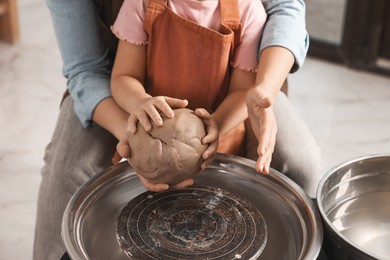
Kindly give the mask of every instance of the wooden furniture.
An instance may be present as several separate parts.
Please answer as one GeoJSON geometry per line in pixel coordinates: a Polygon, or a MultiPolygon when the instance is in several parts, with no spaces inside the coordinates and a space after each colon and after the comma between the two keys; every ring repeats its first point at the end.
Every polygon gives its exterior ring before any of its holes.
{"type": "Polygon", "coordinates": [[[18,18],[17,5],[16,0],[0,0],[0,41],[2,41],[13,44],[17,43],[19,40],[20,35],[19,34],[19,23],[18,18]]]}

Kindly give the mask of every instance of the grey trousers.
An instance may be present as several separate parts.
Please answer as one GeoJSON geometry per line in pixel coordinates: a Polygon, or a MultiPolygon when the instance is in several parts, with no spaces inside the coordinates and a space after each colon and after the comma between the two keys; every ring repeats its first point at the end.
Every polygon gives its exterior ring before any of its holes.
{"type": "MultiPolygon", "coordinates": [[[[42,177],[38,200],[33,257],[34,260],[59,259],[67,251],[61,239],[61,227],[62,217],[67,204],[73,194],[89,179],[111,165],[111,159],[115,151],[117,140],[107,131],[97,126],[89,128],[83,128],[73,109],[73,100],[68,96],[63,102],[55,129],[51,141],[46,148],[44,159],[45,164],[41,171],[42,177]]],[[[311,197],[315,197],[315,191],[322,174],[320,152],[309,130],[295,112],[290,102],[282,92],[277,98],[274,107],[277,119],[278,127],[277,141],[271,167],[284,173],[300,185],[311,197]]],[[[257,143],[252,145],[256,149],[257,143]]]]}

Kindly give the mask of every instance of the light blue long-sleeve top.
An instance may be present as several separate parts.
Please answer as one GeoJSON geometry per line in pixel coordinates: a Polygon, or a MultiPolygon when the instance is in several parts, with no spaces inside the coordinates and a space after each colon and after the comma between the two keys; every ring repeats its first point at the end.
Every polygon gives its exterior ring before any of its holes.
{"type": "MultiPolygon", "coordinates": [[[[70,94],[74,100],[75,111],[84,127],[88,127],[93,123],[92,118],[95,107],[106,98],[111,97],[110,84],[110,79],[113,62],[112,50],[104,39],[108,32],[109,28],[103,24],[98,7],[95,0],[46,0],[50,11],[56,36],[63,62],[63,73],[67,80],[67,86],[70,94]]],[[[259,54],[264,49],[270,46],[281,46],[291,51],[295,58],[295,62],[291,72],[297,71],[302,65],[307,53],[309,42],[309,38],[306,30],[305,15],[305,4],[303,0],[261,0],[268,15],[259,50],[259,54]]]]}

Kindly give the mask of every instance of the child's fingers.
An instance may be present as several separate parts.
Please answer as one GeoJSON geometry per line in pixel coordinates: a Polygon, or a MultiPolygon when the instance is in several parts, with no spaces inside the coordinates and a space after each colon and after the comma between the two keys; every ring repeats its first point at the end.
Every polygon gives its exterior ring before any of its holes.
{"type": "Polygon", "coordinates": [[[152,106],[148,108],[148,113],[150,117],[157,126],[161,126],[163,123],[163,121],[160,114],[163,114],[169,118],[173,118],[174,117],[174,113],[173,109],[176,108],[182,108],[188,105],[188,101],[174,98],[160,96],[155,98],[154,97],[152,106]]]}
{"type": "Polygon", "coordinates": [[[208,127],[207,130],[206,136],[204,136],[201,140],[202,144],[206,145],[214,142],[218,139],[219,133],[217,128],[215,127],[208,127]]]}
{"type": "Polygon", "coordinates": [[[210,143],[206,150],[202,153],[202,158],[205,160],[209,158],[209,157],[213,155],[217,152],[218,144],[218,140],[217,140],[214,142],[210,143]]]}
{"type": "MultiPolygon", "coordinates": [[[[207,130],[207,134],[201,140],[202,144],[207,145],[208,145],[207,149],[203,152],[202,157],[204,159],[206,159],[212,155],[215,154],[218,148],[219,143],[218,141],[218,137],[219,135],[217,127],[209,126],[207,130]]],[[[215,122],[210,123],[213,124],[215,124],[215,122]]]]}
{"type": "MultiPolygon", "coordinates": [[[[202,119],[204,123],[206,126],[206,135],[201,139],[202,144],[208,145],[207,149],[203,152],[202,157],[205,160],[216,153],[218,146],[218,140],[219,134],[218,127],[215,121],[213,120],[212,120],[211,116],[208,112],[208,111],[202,108],[199,108],[195,110],[195,114],[202,119]]],[[[202,163],[202,168],[206,168],[206,163],[202,163]]]]}
{"type": "Polygon", "coordinates": [[[152,125],[150,121],[151,120],[147,112],[145,111],[141,111],[143,112],[138,113],[137,118],[140,123],[145,130],[146,131],[148,132],[152,130],[152,125]]]}
{"type": "Polygon", "coordinates": [[[195,109],[194,113],[203,120],[205,121],[209,121],[211,119],[211,115],[210,114],[206,109],[202,108],[198,108],[196,109],[195,109]]]}
{"type": "Polygon", "coordinates": [[[261,144],[259,143],[258,149],[258,153],[259,157],[256,163],[256,167],[257,171],[267,174],[269,173],[270,165],[272,158],[272,153],[273,155],[276,139],[276,134],[273,133],[273,131],[270,131],[268,136],[265,135],[263,139],[261,144]]]}
{"type": "Polygon", "coordinates": [[[265,152],[266,152],[266,148],[267,148],[270,141],[269,139],[269,135],[264,131],[261,131],[259,134],[259,138],[258,142],[259,142],[257,149],[257,153],[260,157],[264,156],[265,152]]]}
{"type": "Polygon", "coordinates": [[[255,167],[257,172],[265,174],[267,174],[266,170],[265,172],[264,161],[264,157],[259,157],[257,161],[256,160],[256,165],[255,167]]]}
{"type": "Polygon", "coordinates": [[[169,97],[164,97],[166,102],[170,107],[174,109],[177,108],[183,108],[187,106],[188,104],[188,100],[184,99],[180,99],[169,97]]]}
{"type": "MultiPolygon", "coordinates": [[[[163,124],[163,120],[158,110],[159,109],[161,108],[157,107],[157,104],[153,104],[155,105],[151,105],[147,108],[145,117],[142,117],[142,122],[140,116],[140,121],[143,126],[145,122],[145,126],[150,126],[150,130],[146,130],[146,127],[145,129],[146,131],[150,131],[152,127],[151,123],[150,125],[150,121],[151,119],[156,126],[160,126],[163,124]]],[[[173,113],[173,112],[171,109],[170,111],[173,113]]],[[[164,103],[166,104],[165,101],[164,103]]],[[[168,112],[169,114],[169,111],[168,112]]],[[[164,113],[165,115],[165,112],[164,113]]]]}
{"type": "Polygon", "coordinates": [[[264,162],[265,168],[265,172],[268,173],[270,172],[270,165],[272,160],[272,156],[275,148],[276,140],[276,134],[275,134],[271,136],[271,139],[268,147],[266,151],[266,158],[267,158],[264,162]]]}
{"type": "Polygon", "coordinates": [[[259,157],[256,163],[256,170],[259,172],[266,174],[268,174],[270,170],[270,165],[272,157],[273,149],[267,149],[265,154],[263,156],[259,156],[259,157]]]}
{"type": "Polygon", "coordinates": [[[202,108],[199,108],[195,110],[195,114],[202,119],[205,125],[206,125],[207,130],[206,137],[205,135],[202,139],[202,144],[207,144],[213,142],[218,139],[219,134],[218,127],[215,121],[211,119],[211,115],[206,110],[202,108]]]}
{"type": "Polygon", "coordinates": [[[128,119],[127,128],[126,132],[127,131],[133,134],[136,134],[137,130],[137,128],[138,118],[136,117],[132,114],[128,119]]]}
{"type": "Polygon", "coordinates": [[[174,113],[171,107],[167,101],[167,98],[163,96],[156,96],[158,97],[153,97],[149,103],[148,106],[145,106],[145,109],[147,109],[147,112],[155,124],[159,126],[162,125],[162,121],[160,113],[161,114],[163,114],[169,118],[173,118],[174,117],[174,113]]]}

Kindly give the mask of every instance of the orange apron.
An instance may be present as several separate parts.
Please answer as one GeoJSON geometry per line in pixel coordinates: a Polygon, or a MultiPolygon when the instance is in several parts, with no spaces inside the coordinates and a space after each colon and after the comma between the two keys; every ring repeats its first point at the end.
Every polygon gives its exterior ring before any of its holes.
{"type": "MultiPolygon", "coordinates": [[[[145,16],[144,27],[149,36],[147,55],[147,62],[146,91],[153,96],[168,96],[188,100],[190,109],[203,108],[212,113],[226,96],[228,89],[230,69],[229,63],[233,57],[234,47],[241,41],[241,25],[237,0],[220,0],[221,25],[218,31],[203,27],[174,13],[167,5],[167,0],[150,0],[145,16]]],[[[245,126],[243,122],[220,137],[218,152],[229,153],[239,155],[244,155],[245,126]]]]}

